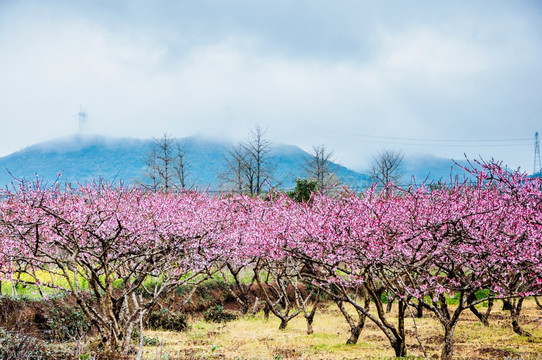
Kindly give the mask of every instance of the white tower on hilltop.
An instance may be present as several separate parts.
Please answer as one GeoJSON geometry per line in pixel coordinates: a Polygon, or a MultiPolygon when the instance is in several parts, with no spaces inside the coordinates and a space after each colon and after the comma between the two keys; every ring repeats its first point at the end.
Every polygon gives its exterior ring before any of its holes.
{"type": "Polygon", "coordinates": [[[80,104],[80,109],[77,115],[78,115],[78,121],[79,129],[79,133],[82,133],[88,117],[88,115],[83,109],[81,105],[80,104]]]}

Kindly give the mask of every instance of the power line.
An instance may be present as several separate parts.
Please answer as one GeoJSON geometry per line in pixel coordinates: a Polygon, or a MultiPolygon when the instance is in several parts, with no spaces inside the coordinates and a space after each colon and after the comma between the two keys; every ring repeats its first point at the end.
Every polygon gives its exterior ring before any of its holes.
{"type": "Polygon", "coordinates": [[[532,146],[532,138],[521,138],[499,139],[440,139],[418,138],[409,138],[384,136],[368,135],[352,133],[347,135],[359,138],[364,138],[363,142],[386,144],[412,146],[430,146],[453,147],[521,147],[532,146]]]}
{"type": "Polygon", "coordinates": [[[409,141],[417,141],[440,142],[499,142],[522,141],[527,141],[531,142],[533,138],[521,138],[499,139],[434,139],[414,138],[392,137],[387,136],[383,136],[369,135],[352,133],[348,135],[359,137],[362,137],[380,139],[400,140],[409,141]]]}
{"type": "Polygon", "coordinates": [[[418,142],[420,143],[408,142],[387,141],[371,140],[364,140],[364,142],[371,143],[388,144],[395,145],[416,146],[449,147],[530,147],[533,145],[530,143],[504,144],[480,144],[468,143],[464,144],[454,143],[448,144],[430,143],[426,143],[418,142]]]}

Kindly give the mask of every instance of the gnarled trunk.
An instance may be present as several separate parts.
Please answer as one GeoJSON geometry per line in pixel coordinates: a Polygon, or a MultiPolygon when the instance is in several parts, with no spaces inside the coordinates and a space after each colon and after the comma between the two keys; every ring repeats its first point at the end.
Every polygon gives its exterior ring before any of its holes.
{"type": "Polygon", "coordinates": [[[532,335],[521,327],[519,321],[519,317],[522,309],[522,305],[524,300],[524,298],[519,298],[519,299],[509,302],[511,303],[511,307],[510,312],[512,320],[512,326],[515,333],[521,336],[526,336],[528,337],[533,336],[532,335]]]}
{"type": "MultiPolygon", "coordinates": [[[[469,305],[469,309],[480,321],[484,326],[489,326],[489,316],[491,312],[494,303],[494,299],[490,298],[489,300],[488,298],[488,306],[485,312],[483,313],[479,312],[474,305],[469,305]]],[[[468,302],[471,303],[476,300],[476,298],[475,294],[471,294],[468,299],[468,302]]]]}
{"type": "Polygon", "coordinates": [[[310,335],[314,333],[313,326],[312,326],[316,312],[317,307],[317,303],[315,304],[314,305],[312,311],[309,313],[305,313],[305,316],[304,314],[307,324],[307,334],[310,335]]]}
{"type": "Polygon", "coordinates": [[[453,354],[453,336],[455,328],[456,323],[452,323],[454,324],[447,325],[444,326],[445,330],[444,339],[444,344],[441,352],[441,356],[440,359],[443,360],[452,360],[453,354]]]}
{"type": "MultiPolygon", "coordinates": [[[[341,312],[345,318],[350,327],[350,336],[346,343],[347,344],[357,344],[360,334],[363,329],[365,324],[366,316],[362,311],[357,310],[358,317],[358,321],[356,322],[353,317],[349,314],[344,306],[343,302],[339,300],[335,301],[341,312]]],[[[365,297],[364,308],[369,312],[370,301],[368,297],[365,297]]]]}
{"type": "Polygon", "coordinates": [[[259,273],[261,269],[258,265],[254,269],[254,276],[259,288],[260,294],[265,300],[266,304],[264,310],[264,316],[267,321],[269,317],[269,312],[271,312],[281,320],[279,328],[280,330],[285,329],[289,321],[301,313],[302,309],[301,307],[292,312],[292,304],[288,297],[288,286],[289,284],[286,279],[282,278],[276,273],[274,274],[275,282],[271,284],[267,282],[269,279],[264,284],[259,273]],[[277,299],[272,299],[273,294],[277,299]]]}

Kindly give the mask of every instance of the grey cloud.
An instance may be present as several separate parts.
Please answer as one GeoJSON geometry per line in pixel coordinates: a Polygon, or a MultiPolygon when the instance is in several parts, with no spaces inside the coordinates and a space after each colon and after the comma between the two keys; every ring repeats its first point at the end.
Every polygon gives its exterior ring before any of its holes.
{"type": "MultiPolygon", "coordinates": [[[[403,2],[343,1],[265,1],[210,1],[98,1],[0,2],[0,54],[0,120],[5,126],[5,140],[0,146],[3,154],[36,141],[67,134],[76,130],[75,114],[82,103],[89,111],[89,131],[111,135],[144,137],[159,136],[165,131],[181,137],[199,132],[240,139],[255,122],[267,126],[274,141],[295,143],[310,149],[310,144],[325,143],[349,166],[362,167],[379,147],[404,145],[370,141],[352,134],[423,138],[491,138],[532,136],[542,115],[539,95],[542,91],[542,23],[539,3],[494,1],[463,3],[424,1],[403,2]]],[[[531,149],[423,147],[407,145],[406,151],[422,151],[459,158],[465,150],[472,156],[488,154],[529,169],[531,149]]]]}

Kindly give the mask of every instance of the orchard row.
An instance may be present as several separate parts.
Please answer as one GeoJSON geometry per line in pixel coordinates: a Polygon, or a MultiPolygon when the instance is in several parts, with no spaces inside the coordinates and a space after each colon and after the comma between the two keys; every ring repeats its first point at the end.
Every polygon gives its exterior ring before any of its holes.
{"type": "Polygon", "coordinates": [[[318,299],[324,294],[338,305],[351,329],[350,342],[356,342],[366,318],[378,325],[388,339],[397,356],[406,355],[404,321],[414,307],[432,312],[442,325],[444,338],[441,358],[452,358],[454,330],[463,311],[470,309],[486,324],[488,315],[479,313],[474,305],[503,298],[513,304],[512,319],[517,332],[522,332],[517,321],[523,298],[541,293],[542,276],[542,182],[522,174],[504,171],[498,164],[490,163],[469,171],[473,180],[400,189],[391,184],[382,192],[370,189],[361,194],[345,192],[333,197],[315,193],[306,201],[298,202],[281,193],[270,193],[264,198],[226,195],[217,197],[195,192],[168,193],[146,191],[140,188],[110,186],[98,184],[70,188],[29,186],[3,192],[0,204],[0,261],[4,278],[10,279],[23,272],[39,290],[55,287],[74,296],[85,315],[100,329],[104,346],[127,351],[134,330],[157,302],[181,285],[196,285],[210,276],[223,274],[230,278],[234,287],[232,293],[245,311],[249,310],[249,291],[251,282],[259,289],[267,311],[280,318],[283,329],[294,315],[304,314],[310,334],[318,299]],[[385,309],[384,299],[397,303],[398,316],[392,321],[385,309]],[[357,318],[346,311],[345,303],[357,309],[357,318]],[[450,306],[445,299],[450,296],[458,298],[458,305],[450,306]],[[42,271],[49,272],[51,280],[43,280],[42,271]],[[59,287],[54,279],[63,279],[65,285],[59,287]]]}

